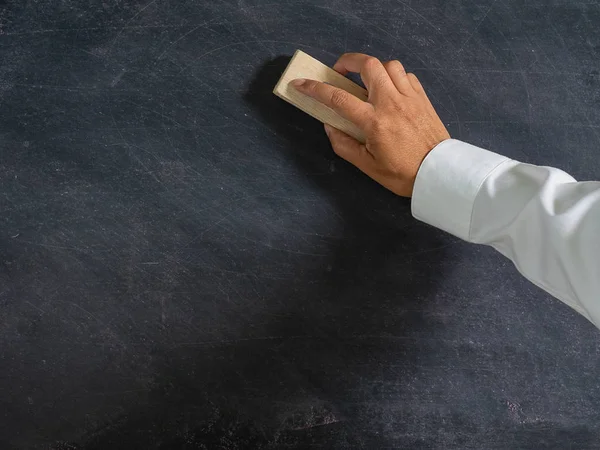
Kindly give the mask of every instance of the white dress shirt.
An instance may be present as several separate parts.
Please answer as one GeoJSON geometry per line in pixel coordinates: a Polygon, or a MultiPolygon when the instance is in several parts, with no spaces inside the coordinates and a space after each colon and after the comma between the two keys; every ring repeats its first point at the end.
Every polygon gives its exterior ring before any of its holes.
{"type": "Polygon", "coordinates": [[[450,139],[441,143],[425,157],[417,176],[412,201],[412,210],[414,217],[470,242],[490,245],[512,261],[520,272],[531,281],[583,315],[600,328],[600,182],[578,182],[572,177],[559,169],[524,164],[460,141],[450,139]]]}

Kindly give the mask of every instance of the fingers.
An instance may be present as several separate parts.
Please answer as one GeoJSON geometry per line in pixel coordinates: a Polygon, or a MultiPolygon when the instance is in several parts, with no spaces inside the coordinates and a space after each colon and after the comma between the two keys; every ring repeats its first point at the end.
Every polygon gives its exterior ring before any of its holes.
{"type": "Polygon", "coordinates": [[[408,73],[407,77],[412,87],[416,92],[420,93],[424,93],[424,89],[422,85],[418,79],[417,76],[412,73],[408,73]]]}
{"type": "Polygon", "coordinates": [[[372,105],[343,90],[327,84],[313,80],[297,79],[290,83],[300,92],[313,98],[329,107],[342,116],[360,127],[366,126],[373,112],[372,105]]]}
{"type": "Polygon", "coordinates": [[[426,101],[431,112],[433,112],[437,117],[437,113],[434,107],[424,89],[422,85],[415,74],[409,73],[407,76],[412,87],[416,93],[425,98],[426,101]]]}
{"type": "Polygon", "coordinates": [[[400,62],[396,60],[388,61],[383,64],[383,65],[389,75],[397,90],[403,94],[408,95],[414,90],[409,77],[406,72],[404,66],[400,62]]]}
{"type": "Polygon", "coordinates": [[[372,56],[360,53],[344,53],[338,60],[332,68],[343,75],[350,73],[348,72],[360,73],[366,61],[371,58],[376,59],[372,56]]]}
{"type": "Polygon", "coordinates": [[[338,72],[345,75],[349,72],[360,73],[362,79],[369,93],[369,99],[381,96],[385,96],[394,86],[390,77],[383,65],[377,58],[365,54],[357,53],[346,53],[340,57],[333,68],[338,72]]]}
{"type": "Polygon", "coordinates": [[[358,141],[333,127],[326,124],[325,126],[325,130],[330,140],[333,149],[336,154],[345,160],[349,162],[364,172],[368,172],[369,168],[373,161],[373,158],[364,145],[360,144],[358,141]]]}

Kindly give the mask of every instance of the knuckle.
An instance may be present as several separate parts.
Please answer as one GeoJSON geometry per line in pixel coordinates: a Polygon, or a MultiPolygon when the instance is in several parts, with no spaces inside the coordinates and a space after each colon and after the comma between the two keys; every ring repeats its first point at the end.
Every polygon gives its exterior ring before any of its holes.
{"type": "Polygon", "coordinates": [[[370,70],[374,69],[380,65],[381,63],[378,58],[372,56],[368,56],[370,57],[367,57],[364,63],[364,65],[365,69],[370,70]]]}
{"type": "Polygon", "coordinates": [[[388,83],[389,79],[389,75],[381,75],[383,76],[378,76],[373,82],[373,87],[376,89],[380,89],[382,88],[388,83]]]}
{"type": "Polygon", "coordinates": [[[340,89],[337,89],[332,92],[330,97],[331,105],[336,108],[342,108],[347,104],[348,94],[340,89]]]}
{"type": "Polygon", "coordinates": [[[394,60],[389,62],[389,67],[394,70],[400,73],[401,74],[406,74],[404,66],[397,60],[394,60]]]}
{"type": "Polygon", "coordinates": [[[370,126],[370,130],[373,135],[386,135],[390,128],[390,122],[386,119],[381,117],[377,117],[371,121],[370,126]]]}
{"type": "Polygon", "coordinates": [[[318,87],[318,82],[317,82],[313,80],[308,80],[306,81],[305,90],[311,93],[315,93],[317,91],[318,87]]]}
{"type": "Polygon", "coordinates": [[[374,119],[374,112],[371,107],[366,109],[361,113],[359,117],[362,124],[366,124],[367,125],[371,123],[374,119]]]}

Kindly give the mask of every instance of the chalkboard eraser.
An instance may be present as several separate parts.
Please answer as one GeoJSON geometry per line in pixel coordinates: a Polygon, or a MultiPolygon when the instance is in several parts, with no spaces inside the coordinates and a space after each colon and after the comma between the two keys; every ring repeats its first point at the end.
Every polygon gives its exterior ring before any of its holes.
{"type": "Polygon", "coordinates": [[[354,124],[336,113],[330,108],[296,90],[290,83],[294,79],[303,78],[321,81],[342,89],[365,101],[368,97],[367,91],[350,80],[304,52],[297,50],[274,89],[273,93],[284,100],[288,102],[320,121],[336,128],[364,143],[365,139],[363,132],[354,124]]]}

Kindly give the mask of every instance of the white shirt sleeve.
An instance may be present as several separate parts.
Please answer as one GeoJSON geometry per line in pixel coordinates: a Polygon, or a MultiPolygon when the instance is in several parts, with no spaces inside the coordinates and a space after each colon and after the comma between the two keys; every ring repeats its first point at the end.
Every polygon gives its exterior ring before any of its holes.
{"type": "Polygon", "coordinates": [[[600,328],[600,182],[579,182],[561,170],[521,163],[457,140],[450,139],[439,144],[424,160],[417,176],[412,199],[412,210],[414,217],[470,242],[490,245],[511,260],[525,277],[583,315],[600,328]]]}

